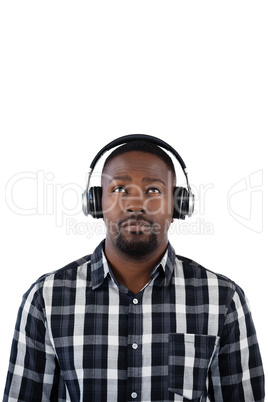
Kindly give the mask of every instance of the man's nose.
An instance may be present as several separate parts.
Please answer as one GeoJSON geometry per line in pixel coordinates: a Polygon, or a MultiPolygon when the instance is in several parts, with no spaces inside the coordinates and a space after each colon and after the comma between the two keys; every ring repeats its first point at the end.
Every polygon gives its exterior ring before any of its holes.
{"type": "Polygon", "coordinates": [[[125,213],[132,214],[142,214],[146,213],[145,209],[142,207],[138,207],[132,206],[130,207],[126,209],[125,208],[125,213]]]}
{"type": "Polygon", "coordinates": [[[136,213],[134,214],[141,213],[146,213],[145,201],[145,197],[141,189],[137,186],[133,186],[129,192],[129,194],[124,200],[124,208],[123,208],[125,213],[136,213]]]}

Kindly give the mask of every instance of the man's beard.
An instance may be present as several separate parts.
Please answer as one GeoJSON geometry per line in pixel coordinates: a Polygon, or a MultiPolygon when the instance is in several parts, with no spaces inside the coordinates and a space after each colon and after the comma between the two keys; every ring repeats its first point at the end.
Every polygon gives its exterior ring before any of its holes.
{"type": "Polygon", "coordinates": [[[128,240],[123,236],[121,232],[120,232],[116,240],[116,245],[121,252],[131,257],[140,258],[145,256],[157,249],[158,242],[156,233],[151,233],[148,239],[144,240],[137,232],[136,236],[132,240],[128,240]]]}

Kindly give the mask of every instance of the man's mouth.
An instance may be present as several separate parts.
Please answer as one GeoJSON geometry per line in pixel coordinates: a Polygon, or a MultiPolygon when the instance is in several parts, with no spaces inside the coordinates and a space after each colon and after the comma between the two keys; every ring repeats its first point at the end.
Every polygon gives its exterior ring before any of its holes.
{"type": "Polygon", "coordinates": [[[143,219],[131,219],[131,218],[124,221],[122,222],[120,226],[124,231],[137,233],[138,232],[142,232],[151,231],[151,223],[143,219]]]}

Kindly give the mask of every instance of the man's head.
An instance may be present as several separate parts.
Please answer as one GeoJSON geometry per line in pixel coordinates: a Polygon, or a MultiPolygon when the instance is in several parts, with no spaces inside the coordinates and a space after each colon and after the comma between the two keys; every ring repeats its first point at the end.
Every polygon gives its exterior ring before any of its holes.
{"type": "Polygon", "coordinates": [[[172,160],[168,154],[161,148],[154,143],[143,140],[135,140],[120,146],[112,151],[111,153],[106,159],[104,163],[103,170],[104,171],[107,164],[115,157],[122,154],[133,151],[137,151],[146,153],[154,155],[158,157],[165,162],[169,170],[173,173],[175,182],[176,180],[176,175],[174,165],[172,160]]]}
{"type": "Polygon", "coordinates": [[[174,166],[170,157],[160,148],[154,144],[142,141],[133,141],[114,150],[107,158],[102,173],[102,204],[103,216],[107,229],[106,241],[120,253],[137,258],[141,258],[159,248],[164,249],[167,245],[167,231],[172,221],[174,206],[173,193],[176,179],[174,166]]]}

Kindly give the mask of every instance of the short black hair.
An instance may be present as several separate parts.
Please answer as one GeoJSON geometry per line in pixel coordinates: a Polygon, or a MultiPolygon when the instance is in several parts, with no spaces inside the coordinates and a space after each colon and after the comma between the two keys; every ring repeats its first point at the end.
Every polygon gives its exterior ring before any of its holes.
{"type": "Polygon", "coordinates": [[[111,153],[106,159],[103,167],[103,171],[108,163],[114,158],[125,153],[133,151],[137,151],[151,154],[156,156],[163,160],[169,169],[170,169],[176,178],[176,175],[174,165],[172,160],[170,156],[161,148],[155,144],[148,141],[142,140],[135,140],[120,146],[111,152],[111,153]]]}

